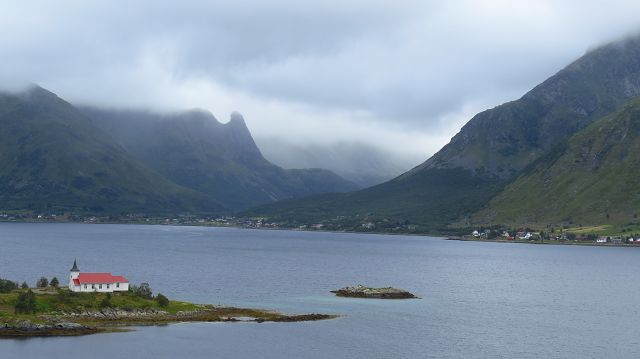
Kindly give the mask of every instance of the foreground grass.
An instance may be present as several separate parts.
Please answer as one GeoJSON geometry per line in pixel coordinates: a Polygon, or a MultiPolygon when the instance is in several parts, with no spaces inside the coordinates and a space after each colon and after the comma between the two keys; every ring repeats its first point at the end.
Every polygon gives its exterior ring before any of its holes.
{"type": "MultiPolygon", "coordinates": [[[[107,293],[74,293],[65,288],[48,288],[44,289],[32,289],[36,294],[36,313],[22,316],[33,317],[44,314],[54,314],[62,312],[74,312],[83,311],[100,310],[104,308],[102,302],[107,299],[107,293]]],[[[186,302],[170,300],[166,307],[161,307],[155,299],[151,298],[143,298],[135,295],[129,292],[113,292],[109,299],[110,307],[118,308],[126,311],[155,309],[164,311],[172,314],[181,311],[190,311],[203,308],[204,306],[186,302]]],[[[0,317],[15,316],[14,309],[19,294],[23,290],[15,290],[9,293],[0,293],[0,317]]]]}

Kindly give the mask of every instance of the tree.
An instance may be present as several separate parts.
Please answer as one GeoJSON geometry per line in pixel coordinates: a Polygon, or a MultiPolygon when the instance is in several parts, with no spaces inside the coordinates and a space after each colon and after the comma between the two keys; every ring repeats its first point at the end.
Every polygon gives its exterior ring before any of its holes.
{"type": "Polygon", "coordinates": [[[50,282],[51,283],[49,283],[51,287],[53,287],[57,288],[59,286],[59,282],[57,278],[58,277],[53,277],[50,282]]]}
{"type": "Polygon", "coordinates": [[[29,287],[26,281],[23,281],[22,285],[21,283],[21,288],[24,289],[29,289],[29,287]]]}
{"type": "Polygon", "coordinates": [[[139,287],[137,287],[137,291],[136,295],[140,297],[148,299],[152,299],[152,290],[149,284],[145,282],[146,283],[141,283],[139,287]]]}
{"type": "Polygon", "coordinates": [[[156,300],[160,307],[167,307],[169,304],[169,299],[165,296],[159,293],[156,297],[156,300]]]}
{"type": "Polygon", "coordinates": [[[40,288],[44,288],[48,287],[49,283],[47,278],[46,277],[42,277],[37,281],[36,286],[36,287],[40,288]]]}
{"type": "Polygon", "coordinates": [[[30,290],[26,291],[28,292],[23,292],[19,294],[14,310],[16,314],[35,314],[36,308],[36,303],[35,294],[30,290]]]}
{"type": "Polygon", "coordinates": [[[18,284],[14,282],[9,280],[4,279],[0,279],[0,293],[8,293],[18,288],[18,284]]]}

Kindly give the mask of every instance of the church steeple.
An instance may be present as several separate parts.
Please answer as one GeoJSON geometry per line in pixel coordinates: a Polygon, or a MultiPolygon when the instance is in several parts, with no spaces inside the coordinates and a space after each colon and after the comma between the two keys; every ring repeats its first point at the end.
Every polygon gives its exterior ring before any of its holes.
{"type": "Polygon", "coordinates": [[[76,260],[74,258],[74,261],[72,269],[69,271],[74,272],[80,272],[77,266],[76,260]]]}

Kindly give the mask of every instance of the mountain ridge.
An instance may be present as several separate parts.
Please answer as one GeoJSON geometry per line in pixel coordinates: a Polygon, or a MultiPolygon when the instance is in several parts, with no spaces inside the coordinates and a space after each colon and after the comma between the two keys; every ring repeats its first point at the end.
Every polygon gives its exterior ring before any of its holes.
{"type": "Polygon", "coordinates": [[[321,169],[307,169],[285,170],[267,161],[256,144],[240,112],[233,112],[228,123],[220,123],[209,111],[195,110],[163,114],[147,111],[102,109],[84,106],[80,110],[90,118],[96,126],[104,130],[134,157],[175,183],[212,196],[232,210],[244,209],[248,207],[294,197],[300,197],[325,192],[342,192],[359,188],[354,184],[347,181],[332,172],[321,169]]]}
{"type": "Polygon", "coordinates": [[[129,157],[122,148],[105,137],[81,114],[73,106],[56,95],[40,87],[34,86],[18,94],[0,93],[0,197],[3,210],[76,211],[99,213],[135,212],[168,213],[207,211],[218,212],[223,207],[214,200],[190,190],[171,183],[155,172],[129,157]]]}
{"type": "Polygon", "coordinates": [[[602,46],[588,52],[516,100],[479,113],[475,116],[438,152],[420,165],[392,180],[364,190],[343,195],[322,196],[266,206],[247,212],[247,215],[262,216],[279,220],[329,221],[338,217],[350,217],[342,222],[351,224],[366,221],[419,224],[428,228],[446,228],[451,224],[473,215],[497,195],[526,168],[562,142],[600,118],[614,111],[632,98],[640,95],[640,35],[602,46]]]}
{"type": "Polygon", "coordinates": [[[536,164],[489,202],[488,206],[474,215],[470,224],[498,223],[508,225],[592,225],[604,223],[623,223],[637,222],[640,206],[636,205],[640,199],[640,168],[640,121],[640,98],[635,98],[620,110],[603,118],[575,135],[563,146],[554,151],[547,160],[536,164]]]}
{"type": "Polygon", "coordinates": [[[252,205],[309,194],[350,190],[357,187],[329,171],[318,169],[284,170],[266,161],[254,141],[242,116],[237,112],[232,113],[228,123],[222,124],[208,112],[199,109],[169,114],[160,114],[129,110],[117,112],[76,107],[46,89],[34,85],[19,93],[0,93],[0,210],[105,214],[142,213],[152,215],[197,214],[231,214],[236,210],[252,205]],[[121,121],[100,121],[95,118],[96,113],[103,113],[103,119],[122,113],[121,121]]]}

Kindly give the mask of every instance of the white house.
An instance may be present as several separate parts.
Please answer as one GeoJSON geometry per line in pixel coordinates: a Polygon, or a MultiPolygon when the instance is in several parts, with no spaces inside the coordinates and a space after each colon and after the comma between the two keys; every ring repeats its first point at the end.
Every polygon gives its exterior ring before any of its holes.
{"type": "Polygon", "coordinates": [[[75,259],[70,274],[69,289],[74,292],[104,292],[127,291],[129,288],[129,282],[124,276],[115,276],[110,273],[81,273],[78,268],[75,259]]]}

